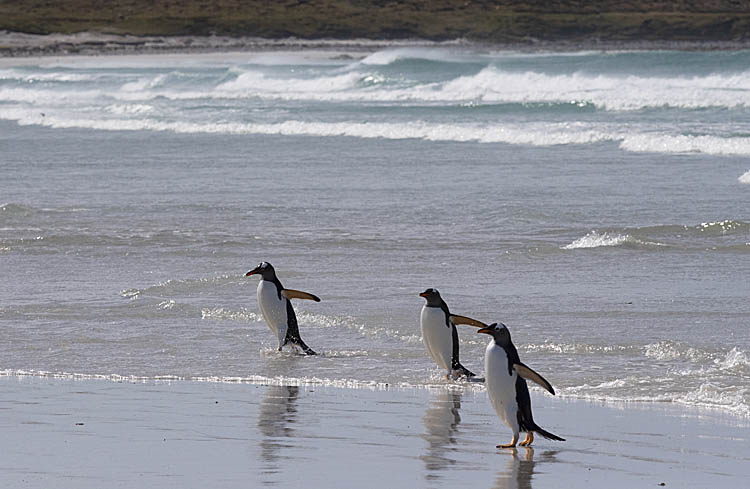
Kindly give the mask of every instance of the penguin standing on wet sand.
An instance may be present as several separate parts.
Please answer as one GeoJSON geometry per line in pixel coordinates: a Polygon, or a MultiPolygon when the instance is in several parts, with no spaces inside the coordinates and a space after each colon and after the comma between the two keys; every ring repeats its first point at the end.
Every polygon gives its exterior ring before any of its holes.
{"type": "Polygon", "coordinates": [[[497,445],[497,448],[508,448],[515,447],[519,438],[519,432],[526,432],[526,439],[519,445],[528,447],[534,441],[534,431],[548,439],[560,441],[566,440],[542,429],[534,422],[531,409],[531,402],[526,379],[536,382],[552,394],[556,394],[550,383],[533,370],[521,362],[517,351],[511,340],[510,334],[506,326],[501,323],[494,323],[487,327],[480,329],[478,333],[488,334],[493,338],[487,346],[485,354],[485,382],[490,400],[498,416],[513,432],[513,437],[510,443],[502,445],[497,445]]]}
{"type": "Polygon", "coordinates": [[[263,316],[271,330],[277,336],[279,344],[278,350],[281,351],[284,346],[288,344],[298,347],[307,355],[316,355],[315,351],[305,344],[300,335],[296,316],[290,300],[295,298],[300,299],[312,300],[320,303],[319,297],[309,293],[291,289],[285,289],[277,277],[273,266],[267,262],[263,262],[244,276],[249,276],[257,274],[261,275],[261,279],[258,285],[257,292],[258,302],[263,316]]]}
{"type": "Polygon", "coordinates": [[[441,297],[437,289],[429,288],[418,295],[427,300],[421,311],[420,321],[423,340],[428,352],[438,366],[447,371],[447,378],[457,378],[461,376],[474,377],[474,373],[465,368],[459,361],[459,342],[456,324],[466,324],[481,328],[487,327],[484,323],[467,317],[451,314],[446,303],[441,297]]]}

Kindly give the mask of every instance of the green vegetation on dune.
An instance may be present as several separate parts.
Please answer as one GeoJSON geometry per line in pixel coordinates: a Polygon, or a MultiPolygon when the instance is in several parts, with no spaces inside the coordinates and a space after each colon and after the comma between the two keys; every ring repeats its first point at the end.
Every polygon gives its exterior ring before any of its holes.
{"type": "Polygon", "coordinates": [[[156,36],[217,35],[274,38],[296,37],[304,39],[348,39],[355,38],[388,39],[418,38],[436,40],[461,38],[490,42],[523,42],[531,40],[605,41],[636,40],[736,41],[750,38],[750,2],[745,0],[671,1],[587,1],[443,0],[89,0],[0,0],[0,29],[34,34],[91,32],[156,36]]]}

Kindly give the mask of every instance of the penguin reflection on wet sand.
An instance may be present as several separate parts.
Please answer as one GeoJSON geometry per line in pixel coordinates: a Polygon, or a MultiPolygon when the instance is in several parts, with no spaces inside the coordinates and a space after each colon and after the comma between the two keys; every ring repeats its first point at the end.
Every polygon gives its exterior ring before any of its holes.
{"type": "Polygon", "coordinates": [[[262,262],[256,268],[247,272],[245,276],[260,274],[261,278],[257,290],[258,303],[263,316],[272,332],[278,337],[278,350],[281,351],[284,346],[289,345],[299,348],[307,355],[316,355],[315,351],[305,344],[300,335],[296,316],[290,300],[295,299],[303,299],[321,302],[318,297],[310,293],[284,288],[278,278],[272,265],[267,262],[262,262]]]}
{"type": "Polygon", "coordinates": [[[418,296],[425,298],[426,302],[421,311],[420,322],[423,341],[428,352],[438,366],[446,370],[448,379],[454,379],[462,376],[467,377],[475,377],[474,373],[465,368],[459,361],[459,341],[456,325],[463,324],[484,328],[486,324],[468,317],[451,314],[447,305],[436,288],[428,288],[418,296]]]}
{"type": "Polygon", "coordinates": [[[490,400],[498,416],[513,431],[513,437],[510,443],[502,445],[497,445],[497,448],[508,448],[515,447],[519,439],[519,432],[526,432],[526,439],[519,445],[528,446],[533,442],[535,432],[548,439],[560,441],[566,440],[543,429],[536,424],[532,415],[531,402],[526,379],[536,382],[552,394],[556,393],[549,382],[533,370],[521,362],[516,349],[511,340],[510,334],[506,326],[501,323],[494,323],[487,327],[481,329],[477,332],[493,336],[485,351],[485,382],[490,400]]]}

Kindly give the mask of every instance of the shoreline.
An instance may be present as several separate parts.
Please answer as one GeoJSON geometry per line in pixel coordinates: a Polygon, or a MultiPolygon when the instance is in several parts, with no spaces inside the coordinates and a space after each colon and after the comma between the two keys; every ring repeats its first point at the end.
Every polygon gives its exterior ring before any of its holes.
{"type": "Polygon", "coordinates": [[[659,41],[653,40],[627,41],[539,41],[496,43],[469,41],[461,38],[448,41],[432,41],[424,39],[352,39],[348,40],[328,39],[302,39],[293,37],[276,39],[251,37],[207,36],[143,36],[104,34],[94,32],[39,35],[5,31],[0,31],[0,58],[13,58],[69,56],[224,53],[232,52],[337,50],[366,53],[384,49],[411,48],[441,48],[468,49],[480,51],[546,52],[617,51],[650,51],[667,50],[690,51],[733,51],[750,49],[750,40],[742,41],[659,41]]]}
{"type": "MultiPolygon", "coordinates": [[[[6,379],[43,379],[66,382],[104,382],[120,384],[124,383],[135,384],[192,383],[202,385],[238,385],[271,387],[296,387],[306,389],[337,389],[355,391],[384,392],[432,392],[441,391],[475,395],[487,395],[483,377],[477,380],[457,382],[437,382],[421,384],[353,381],[348,379],[278,377],[271,377],[260,375],[236,376],[187,376],[167,375],[151,377],[146,376],[111,374],[88,374],[65,372],[55,372],[13,369],[0,369],[0,382],[6,379]]],[[[532,385],[530,389],[531,395],[566,402],[591,404],[595,406],[620,410],[634,409],[647,410],[662,410],[666,412],[679,412],[688,417],[697,417],[704,416],[722,418],[750,427],[750,417],[721,405],[690,404],[679,400],[670,401],[597,397],[591,394],[579,395],[567,393],[558,389],[556,396],[549,396],[539,387],[532,385]]]]}
{"type": "Polygon", "coordinates": [[[531,392],[536,420],[541,426],[568,439],[567,443],[536,439],[533,449],[497,450],[495,444],[509,440],[509,430],[497,419],[484,393],[443,390],[375,390],[314,386],[215,384],[188,381],[139,383],[39,378],[0,377],[0,423],[4,436],[1,479],[7,486],[81,488],[109,485],[176,487],[245,487],[250,480],[262,485],[324,487],[373,483],[390,487],[454,487],[458,484],[486,487],[558,487],[562,482],[613,487],[704,487],[715,484],[738,488],[750,473],[750,426],[747,421],[678,409],[598,406],[589,402],[558,399],[531,392]]]}

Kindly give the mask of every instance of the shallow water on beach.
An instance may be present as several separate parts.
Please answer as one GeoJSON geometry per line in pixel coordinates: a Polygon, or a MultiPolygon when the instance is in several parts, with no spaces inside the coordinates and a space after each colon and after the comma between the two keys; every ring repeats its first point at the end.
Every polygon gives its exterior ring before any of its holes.
{"type": "MultiPolygon", "coordinates": [[[[0,67],[0,302],[0,371],[5,374],[119,378],[166,378],[361,387],[446,385],[446,381],[424,352],[418,325],[422,289],[438,287],[453,312],[508,325],[524,361],[547,377],[563,396],[588,399],[665,402],[711,407],[750,418],[750,124],[750,53],[623,52],[619,53],[529,54],[410,48],[374,52],[307,52],[2,60],[0,67]],[[255,294],[257,279],[243,276],[262,259],[274,263],[283,285],[320,295],[322,303],[296,302],[302,337],[322,355],[310,358],[276,350],[274,338],[260,317],[255,294]]],[[[467,327],[461,329],[462,363],[481,375],[485,339],[467,327]]]]}

